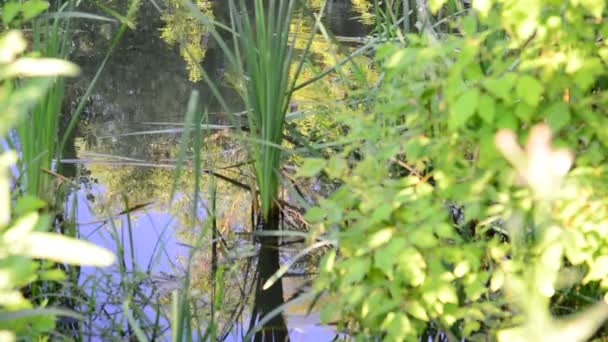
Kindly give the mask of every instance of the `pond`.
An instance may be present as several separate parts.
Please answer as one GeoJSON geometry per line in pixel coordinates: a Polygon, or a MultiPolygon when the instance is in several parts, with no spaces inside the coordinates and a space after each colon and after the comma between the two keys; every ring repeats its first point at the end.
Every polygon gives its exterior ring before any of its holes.
{"type": "MultiPolygon", "coordinates": [[[[86,322],[80,322],[84,340],[131,340],[137,334],[129,320],[134,320],[151,340],[169,340],[172,295],[184,292],[187,283],[191,297],[197,300],[191,304],[198,317],[192,317],[202,331],[213,319],[218,340],[240,341],[249,330],[260,291],[256,291],[256,273],[272,272],[292,259],[304,247],[299,238],[280,238],[278,258],[258,257],[260,249],[252,234],[251,169],[241,144],[223,130],[208,132],[203,141],[203,164],[206,171],[198,186],[189,159],[179,178],[175,177],[187,103],[193,90],[201,93],[201,101],[208,114],[208,124],[224,125],[230,122],[203,82],[192,83],[177,48],[168,46],[160,37],[160,15],[153,3],[145,1],[138,14],[137,27],[124,36],[102,73],[87,103],[78,128],[64,157],[64,172],[79,179],[80,189],[72,194],[68,205],[76,216],[81,237],[113,250],[119,257],[119,263],[109,269],[82,268],[76,285],[84,294],[75,306],[88,313],[86,322]],[[220,307],[212,304],[221,291],[220,307]],[[175,184],[175,196],[171,197],[175,184]]],[[[73,60],[83,68],[83,76],[68,86],[66,106],[72,111],[97,71],[118,25],[86,21],[75,31],[73,60]]],[[[324,22],[330,33],[352,43],[347,37],[365,37],[370,31],[371,1],[328,0],[324,22]]],[[[291,341],[331,341],[337,334],[332,327],[320,326],[317,312],[308,313],[309,300],[289,307],[273,322],[285,326],[291,341]]],[[[314,275],[319,255],[311,253],[293,265],[279,281],[280,290],[264,294],[264,305],[273,308],[306,292],[314,275]]],[[[213,82],[221,85],[220,90],[232,108],[242,108],[240,98],[230,85],[231,80],[220,51],[212,42],[205,40],[206,53],[203,65],[213,82]]],[[[301,111],[313,111],[327,93],[323,86],[294,97],[295,105],[301,111]]],[[[329,191],[328,185],[313,182],[302,185],[305,200],[312,202],[316,194],[329,191]]],[[[284,213],[284,229],[305,232],[298,212],[284,213]]],[[[313,58],[320,63],[332,57],[326,43],[320,39],[312,49],[313,58]]],[[[216,11],[222,12],[222,1],[213,2],[216,11]]],[[[190,143],[186,149],[190,158],[194,147],[190,143]]],[[[75,322],[62,320],[66,328],[75,322]]],[[[344,92],[336,85],[332,92],[344,92]]],[[[340,82],[330,79],[329,87],[340,82]]]]}

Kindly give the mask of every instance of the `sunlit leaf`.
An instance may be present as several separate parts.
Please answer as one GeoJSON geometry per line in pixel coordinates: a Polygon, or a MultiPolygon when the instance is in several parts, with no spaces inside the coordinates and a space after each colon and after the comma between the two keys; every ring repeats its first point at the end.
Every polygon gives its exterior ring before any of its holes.
{"type": "Polygon", "coordinates": [[[35,228],[39,218],[39,214],[37,212],[33,212],[19,218],[15,222],[4,234],[3,240],[7,244],[17,244],[22,242],[35,228]]]}
{"type": "Polygon", "coordinates": [[[557,102],[552,105],[546,110],[547,120],[552,130],[558,131],[570,123],[571,117],[570,111],[568,107],[565,103],[561,102],[557,102]]]}
{"type": "Polygon", "coordinates": [[[415,300],[412,300],[407,302],[406,307],[407,312],[412,316],[420,320],[424,321],[428,321],[430,319],[429,318],[426,311],[419,301],[415,300]]]}
{"type": "Polygon", "coordinates": [[[541,83],[533,77],[528,75],[524,75],[518,79],[516,87],[516,92],[518,97],[522,98],[528,106],[536,107],[541,100],[541,96],[543,93],[543,87],[541,83]]]}
{"type": "Polygon", "coordinates": [[[392,237],[396,229],[392,228],[385,228],[371,235],[370,239],[368,240],[368,244],[369,248],[374,249],[379,247],[388,242],[392,237]]]}
{"type": "Polygon", "coordinates": [[[444,6],[447,1],[448,0],[430,0],[429,3],[429,8],[431,11],[431,12],[435,14],[440,9],[444,6]]]}
{"type": "Polygon", "coordinates": [[[28,20],[34,18],[44,12],[49,7],[49,3],[45,1],[39,0],[30,0],[22,3],[22,7],[23,19],[28,20]]]}
{"type": "Polygon", "coordinates": [[[103,267],[112,265],[115,261],[115,255],[105,249],[92,244],[88,242],[67,237],[55,233],[39,232],[32,232],[19,241],[17,252],[22,255],[34,258],[50,260],[55,262],[86,266],[94,266],[103,267]]]}
{"type": "Polygon", "coordinates": [[[21,58],[16,61],[6,66],[0,75],[1,78],[30,77],[62,76],[78,76],[81,70],[74,64],[70,62],[58,59],[46,58],[21,58]]]}
{"type": "Polygon", "coordinates": [[[492,1],[490,0],[475,0],[473,1],[472,2],[473,8],[479,12],[482,17],[486,17],[488,14],[490,10],[492,5],[492,1]]]}
{"type": "Polygon", "coordinates": [[[491,93],[497,97],[501,99],[509,99],[511,96],[511,90],[515,84],[516,78],[513,74],[508,74],[503,77],[499,79],[488,79],[483,82],[485,88],[491,93]]]}
{"type": "Polygon", "coordinates": [[[459,128],[463,126],[467,121],[475,112],[477,109],[480,94],[477,89],[472,89],[467,91],[457,98],[455,103],[451,106],[450,111],[450,115],[448,123],[449,127],[454,130],[459,128]]]}
{"type": "Polygon", "coordinates": [[[12,21],[18,14],[21,9],[21,4],[15,1],[9,1],[3,5],[2,12],[2,20],[4,25],[6,26],[10,25],[12,21]]]}
{"type": "Polygon", "coordinates": [[[608,275],[608,256],[601,256],[591,262],[589,266],[589,272],[583,281],[586,282],[593,280],[598,280],[604,278],[608,275]]]}
{"type": "Polygon", "coordinates": [[[321,172],[326,165],[326,161],[324,159],[316,158],[309,158],[304,161],[304,163],[298,170],[297,176],[304,177],[312,177],[316,175],[321,172]]]}
{"type": "Polygon", "coordinates": [[[19,198],[15,204],[14,213],[16,216],[20,216],[32,211],[44,208],[46,205],[46,203],[38,198],[31,195],[26,195],[19,198]]]}
{"type": "Polygon", "coordinates": [[[479,100],[478,111],[479,116],[488,124],[492,124],[494,120],[495,114],[495,102],[493,98],[489,96],[485,95],[481,96],[479,100]]]}
{"type": "Polygon", "coordinates": [[[27,45],[26,41],[21,32],[16,30],[12,30],[0,37],[0,63],[4,64],[12,62],[14,59],[26,49],[27,45]]]}

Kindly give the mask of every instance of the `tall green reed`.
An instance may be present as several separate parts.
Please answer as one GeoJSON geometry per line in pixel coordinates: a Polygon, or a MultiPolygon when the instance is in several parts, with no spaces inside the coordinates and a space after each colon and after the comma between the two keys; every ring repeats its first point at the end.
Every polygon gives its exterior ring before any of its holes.
{"type": "MultiPolygon", "coordinates": [[[[16,135],[22,156],[20,163],[20,171],[24,192],[33,195],[40,196],[49,201],[49,178],[43,174],[43,169],[51,170],[57,147],[62,102],[64,96],[65,82],[62,77],[55,77],[50,88],[39,104],[32,109],[27,120],[23,120],[16,128],[16,135]]],[[[33,22],[33,50],[45,57],[67,59],[69,51],[70,27],[70,20],[37,18],[33,22]]],[[[71,2],[67,2],[58,10],[62,12],[72,5],[71,2]]]]}
{"type": "MultiPolygon", "coordinates": [[[[266,221],[276,221],[273,217],[278,217],[278,208],[277,204],[280,179],[279,170],[281,162],[284,123],[290,104],[292,94],[296,90],[295,83],[301,72],[314,35],[314,28],[308,39],[305,50],[301,52],[299,61],[296,57],[295,43],[298,38],[296,29],[295,35],[292,30],[298,0],[272,0],[268,1],[256,0],[247,3],[243,0],[229,0],[230,27],[226,26],[206,17],[189,1],[188,6],[203,25],[208,25],[210,33],[224,53],[231,68],[243,82],[241,87],[243,100],[245,104],[250,136],[242,138],[249,143],[248,148],[254,160],[254,167],[263,215],[266,221]],[[228,32],[232,41],[232,47],[220,34],[217,29],[228,32]],[[297,65],[295,72],[291,72],[295,63],[297,65]]],[[[216,85],[211,81],[205,70],[201,68],[203,79],[210,87],[214,95],[227,112],[231,112],[216,85]]]]}
{"type": "Polygon", "coordinates": [[[235,1],[231,0],[230,4],[238,36],[233,37],[239,43],[234,46],[238,61],[244,56],[244,73],[247,77],[244,94],[245,103],[248,110],[247,115],[250,131],[253,137],[258,140],[259,147],[252,149],[256,174],[264,217],[268,219],[272,211],[277,210],[276,202],[278,193],[281,152],[280,146],[283,140],[283,128],[292,93],[290,89],[289,76],[293,61],[295,40],[289,41],[295,1],[271,0],[264,9],[263,0],[255,0],[253,20],[248,17],[248,7],[243,0],[240,1],[240,13],[235,5],[235,1]]]}

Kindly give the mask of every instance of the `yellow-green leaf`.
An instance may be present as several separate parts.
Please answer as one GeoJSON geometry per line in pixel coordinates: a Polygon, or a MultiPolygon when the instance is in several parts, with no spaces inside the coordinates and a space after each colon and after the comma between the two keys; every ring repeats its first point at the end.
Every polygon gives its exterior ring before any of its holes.
{"type": "Polygon", "coordinates": [[[67,237],[58,234],[46,232],[32,232],[19,241],[19,246],[18,251],[20,255],[36,258],[50,260],[55,262],[71,264],[74,265],[103,267],[112,265],[115,260],[115,256],[110,251],[92,244],[88,242],[67,237]]]}

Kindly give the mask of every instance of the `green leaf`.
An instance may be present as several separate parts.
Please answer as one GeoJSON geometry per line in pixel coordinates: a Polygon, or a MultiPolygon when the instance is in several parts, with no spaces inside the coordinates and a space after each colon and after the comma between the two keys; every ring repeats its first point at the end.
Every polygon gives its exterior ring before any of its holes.
{"type": "Polygon", "coordinates": [[[596,78],[598,75],[598,70],[602,70],[604,67],[600,59],[598,58],[588,58],[583,61],[583,66],[579,69],[573,74],[574,82],[581,91],[586,92],[592,86],[596,83],[596,78]]]}
{"type": "Polygon", "coordinates": [[[492,124],[494,120],[495,114],[495,100],[489,96],[485,95],[480,97],[479,101],[478,110],[478,114],[483,121],[488,124],[492,124]]]}
{"type": "Polygon", "coordinates": [[[570,263],[574,265],[579,265],[586,261],[587,259],[591,257],[591,253],[589,253],[588,243],[584,235],[580,232],[571,228],[570,230],[565,230],[562,240],[564,247],[564,251],[567,258],[570,263]]]}
{"type": "Polygon", "coordinates": [[[397,259],[401,252],[406,248],[407,244],[406,240],[403,238],[395,238],[389,242],[386,246],[376,251],[374,258],[374,265],[378,268],[382,270],[389,278],[393,278],[393,268],[398,259],[397,259]]]}
{"type": "Polygon", "coordinates": [[[0,56],[0,63],[9,63],[16,59],[18,55],[22,53],[26,50],[27,46],[27,42],[21,31],[16,30],[12,30],[0,36],[0,50],[2,53],[0,56]]]}
{"type": "Polygon", "coordinates": [[[583,281],[586,282],[593,280],[599,280],[608,276],[608,256],[600,256],[594,261],[589,263],[589,271],[587,275],[583,281]]]}
{"type": "Polygon", "coordinates": [[[462,94],[450,108],[450,116],[448,120],[448,125],[451,130],[455,130],[465,125],[467,121],[475,112],[477,108],[480,95],[478,89],[472,89],[462,94]]]}
{"type": "Polygon", "coordinates": [[[373,225],[389,219],[393,211],[392,205],[388,204],[381,204],[375,208],[372,214],[369,218],[368,224],[373,225]]]}
{"type": "Polygon", "coordinates": [[[532,107],[526,103],[522,102],[519,102],[515,108],[515,115],[520,118],[523,122],[528,123],[530,122],[534,111],[533,112],[533,107],[532,107]]]}
{"type": "Polygon", "coordinates": [[[471,16],[464,16],[461,22],[462,30],[464,35],[469,37],[474,35],[476,33],[477,29],[477,20],[475,17],[471,16]]]}
{"type": "Polygon", "coordinates": [[[492,1],[490,0],[474,0],[476,1],[472,1],[472,5],[475,10],[483,17],[487,17],[492,5],[492,1]]]}
{"type": "Polygon", "coordinates": [[[30,195],[26,195],[19,198],[15,204],[14,213],[15,216],[21,216],[27,213],[32,211],[41,209],[45,207],[46,203],[38,198],[34,196],[30,195]]]}
{"type": "Polygon", "coordinates": [[[413,328],[407,316],[401,313],[397,313],[393,319],[388,327],[389,336],[388,340],[392,340],[396,341],[405,340],[407,336],[411,335],[413,331],[413,328]]]}
{"type": "Polygon", "coordinates": [[[342,278],[342,285],[349,285],[353,283],[361,281],[367,273],[371,264],[370,259],[366,258],[355,258],[345,261],[342,265],[342,267],[345,272],[342,278]]]}
{"type": "Polygon", "coordinates": [[[533,77],[528,75],[524,75],[518,79],[516,87],[516,92],[517,96],[523,100],[527,104],[532,107],[536,107],[541,100],[541,97],[543,93],[543,87],[541,83],[533,77]]]}
{"type": "Polygon", "coordinates": [[[401,65],[408,54],[409,51],[405,49],[401,49],[394,53],[388,60],[385,65],[386,68],[391,69],[396,68],[401,65]]]}
{"type": "Polygon", "coordinates": [[[304,161],[302,166],[298,169],[297,173],[297,177],[313,177],[320,173],[325,167],[327,163],[325,159],[317,158],[309,158],[304,161]]]}
{"type": "Polygon", "coordinates": [[[468,320],[464,322],[463,336],[467,337],[471,335],[474,332],[478,331],[481,327],[480,323],[477,321],[470,321],[468,320]]]}
{"type": "Polygon", "coordinates": [[[439,301],[445,304],[450,303],[458,303],[458,296],[454,287],[448,284],[443,284],[438,287],[437,292],[437,297],[439,301]]]}
{"type": "Polygon", "coordinates": [[[335,263],[336,257],[336,250],[332,249],[324,256],[320,264],[320,267],[322,271],[327,272],[331,272],[333,269],[335,263]]]}
{"type": "Polygon", "coordinates": [[[414,300],[412,301],[408,301],[406,305],[406,310],[408,314],[417,319],[424,321],[428,321],[430,319],[429,318],[426,311],[419,301],[414,300]]]}
{"type": "Polygon", "coordinates": [[[324,210],[318,207],[312,207],[306,211],[305,218],[308,221],[312,223],[320,222],[321,221],[325,218],[325,214],[324,210]]]}
{"type": "Polygon", "coordinates": [[[379,247],[383,245],[389,241],[392,237],[395,232],[395,228],[385,228],[371,235],[367,243],[369,248],[374,249],[379,247]]]}
{"type": "Polygon", "coordinates": [[[58,281],[62,281],[66,279],[65,273],[62,270],[58,269],[53,269],[42,272],[41,271],[40,278],[41,280],[58,281]]]}
{"type": "Polygon", "coordinates": [[[329,323],[333,320],[335,320],[336,316],[340,311],[340,306],[338,305],[326,305],[324,306],[323,306],[319,313],[319,318],[320,322],[325,324],[329,323]]]}
{"type": "Polygon", "coordinates": [[[563,102],[559,101],[551,105],[546,111],[547,120],[550,126],[553,131],[558,131],[570,123],[571,117],[570,111],[568,106],[563,102]]]}
{"type": "Polygon", "coordinates": [[[40,0],[31,0],[23,3],[22,7],[23,19],[28,20],[36,17],[45,11],[46,11],[49,6],[48,2],[40,0]]]}
{"type": "Polygon", "coordinates": [[[21,58],[9,65],[8,70],[3,70],[4,72],[0,74],[2,78],[29,77],[63,76],[73,77],[80,75],[80,70],[78,66],[70,62],[64,60],[52,58],[21,58]]]}
{"type": "Polygon", "coordinates": [[[587,10],[597,19],[602,19],[602,14],[606,5],[606,1],[604,0],[581,0],[577,1],[579,3],[587,10]]]}
{"type": "Polygon", "coordinates": [[[426,278],[426,274],[425,270],[427,266],[424,257],[415,248],[409,247],[404,249],[402,253],[399,256],[397,262],[397,269],[400,273],[400,275],[404,277],[407,283],[413,286],[418,286],[422,284],[426,278]]]}
{"type": "Polygon", "coordinates": [[[345,159],[338,155],[334,155],[336,156],[332,156],[327,165],[326,171],[329,176],[330,177],[334,178],[338,178],[342,177],[344,172],[348,169],[348,165],[345,159]]]}
{"type": "Polygon", "coordinates": [[[439,9],[444,6],[447,0],[430,0],[429,3],[429,7],[430,11],[434,14],[436,14],[439,9]]]}
{"type": "Polygon", "coordinates": [[[434,230],[437,235],[438,236],[442,238],[448,238],[452,239],[457,237],[456,231],[452,225],[444,223],[439,223],[434,226],[434,230]]]}
{"type": "Polygon", "coordinates": [[[16,221],[4,234],[3,240],[11,247],[17,244],[22,242],[35,228],[40,216],[37,212],[32,212],[19,218],[16,221]]]}
{"type": "Polygon", "coordinates": [[[501,270],[495,270],[491,277],[490,286],[490,291],[495,292],[501,289],[504,283],[505,277],[505,273],[501,270]]]}
{"type": "Polygon", "coordinates": [[[438,244],[438,240],[435,236],[432,230],[427,228],[427,229],[421,227],[411,232],[410,238],[412,243],[416,246],[422,248],[433,248],[438,244]]]}
{"type": "Polygon", "coordinates": [[[21,9],[21,4],[18,3],[14,1],[10,1],[3,6],[2,11],[2,16],[3,24],[7,27],[18,14],[21,9]]]}
{"type": "Polygon", "coordinates": [[[511,90],[515,83],[517,77],[513,74],[508,74],[503,77],[498,79],[489,79],[483,82],[485,89],[498,98],[505,100],[509,100],[511,96],[511,90]]]}
{"type": "Polygon", "coordinates": [[[501,129],[509,129],[515,132],[518,132],[519,125],[516,118],[513,114],[509,109],[511,109],[502,104],[497,104],[496,109],[497,116],[496,121],[496,128],[501,129]]]}

